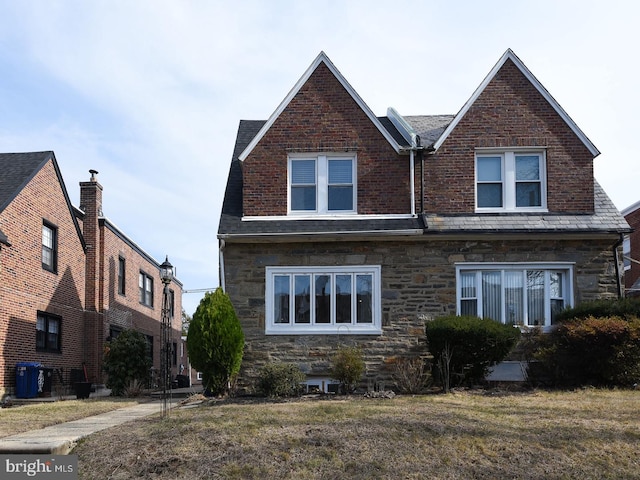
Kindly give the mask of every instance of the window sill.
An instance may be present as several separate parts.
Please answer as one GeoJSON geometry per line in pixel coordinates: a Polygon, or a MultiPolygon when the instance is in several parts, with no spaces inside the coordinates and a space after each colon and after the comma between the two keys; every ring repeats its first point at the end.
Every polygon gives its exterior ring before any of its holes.
{"type": "Polygon", "coordinates": [[[309,327],[282,325],[275,326],[271,325],[265,329],[265,335],[382,335],[382,330],[379,326],[371,325],[366,326],[356,325],[343,325],[337,326],[333,325],[325,327],[309,327]]]}

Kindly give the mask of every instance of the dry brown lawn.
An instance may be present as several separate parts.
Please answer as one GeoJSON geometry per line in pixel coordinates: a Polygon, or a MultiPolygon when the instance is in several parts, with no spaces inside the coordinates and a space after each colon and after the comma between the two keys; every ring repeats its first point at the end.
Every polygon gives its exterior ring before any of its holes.
{"type": "Polygon", "coordinates": [[[94,399],[76,400],[68,400],[26,405],[0,409],[0,437],[4,437],[22,432],[40,429],[52,425],[100,414],[105,412],[139,403],[138,401],[129,399],[121,399],[113,397],[98,397],[94,399]]]}
{"type": "Polygon", "coordinates": [[[86,479],[289,479],[621,479],[640,478],[640,391],[612,391],[587,389],[573,392],[534,392],[516,393],[475,391],[423,396],[402,396],[391,399],[339,398],[290,401],[286,402],[235,400],[205,403],[193,408],[174,409],[167,420],[154,416],[95,434],[82,441],[74,452],[79,458],[80,477],[86,479]]]}

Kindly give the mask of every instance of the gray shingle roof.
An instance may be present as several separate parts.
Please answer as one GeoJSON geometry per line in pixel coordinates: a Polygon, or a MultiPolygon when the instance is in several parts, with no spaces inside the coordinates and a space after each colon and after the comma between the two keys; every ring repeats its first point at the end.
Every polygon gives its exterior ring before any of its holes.
{"type": "Polygon", "coordinates": [[[427,228],[426,233],[495,233],[499,232],[518,233],[625,233],[630,231],[629,225],[606,194],[597,181],[595,182],[594,214],[562,214],[548,213],[496,214],[450,215],[425,214],[424,218],[427,228]]]}
{"type": "Polygon", "coordinates": [[[13,153],[0,153],[0,212],[2,212],[6,207],[42,167],[46,161],[53,156],[53,152],[49,151],[43,152],[13,153]]]}
{"type": "Polygon", "coordinates": [[[422,145],[426,147],[432,146],[434,144],[454,118],[456,115],[423,115],[421,116],[405,116],[403,117],[410,125],[414,130],[416,134],[420,136],[422,145]]]}
{"type": "MultiPolygon", "coordinates": [[[[42,152],[8,153],[0,153],[0,214],[7,207],[48,161],[52,161],[61,190],[64,197],[78,236],[84,248],[85,242],[83,237],[66,189],[64,182],[53,151],[44,151],[42,152]]],[[[3,232],[0,231],[0,240],[8,246],[10,241],[3,232]]]]}

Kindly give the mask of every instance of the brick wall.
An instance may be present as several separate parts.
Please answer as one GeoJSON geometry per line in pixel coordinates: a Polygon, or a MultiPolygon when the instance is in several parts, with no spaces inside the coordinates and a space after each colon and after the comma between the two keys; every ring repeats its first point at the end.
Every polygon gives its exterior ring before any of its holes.
{"type": "Polygon", "coordinates": [[[472,213],[475,208],[475,173],[474,148],[479,147],[507,147],[530,146],[546,147],[547,187],[548,208],[550,212],[592,213],[594,209],[593,170],[593,158],[589,151],[538,91],[529,82],[509,59],[490,82],[435,155],[427,155],[425,161],[425,207],[428,212],[449,213],[472,213]]]}
{"type": "MultiPolygon", "coordinates": [[[[630,236],[630,240],[631,258],[637,261],[640,260],[640,207],[625,216],[625,218],[634,231],[630,236]]],[[[631,261],[631,268],[625,272],[625,288],[630,288],[637,280],[640,276],[640,264],[631,261]]]]}
{"type": "MultiPolygon", "coordinates": [[[[153,364],[155,368],[160,369],[162,303],[163,297],[163,285],[159,276],[158,267],[146,257],[142,255],[111,228],[103,223],[101,227],[101,243],[103,266],[101,280],[101,310],[104,315],[104,326],[100,334],[104,341],[107,337],[111,326],[124,329],[131,328],[154,338],[153,348],[154,358],[153,364]],[[141,270],[153,278],[153,308],[140,303],[139,286],[139,275],[141,270]],[[125,294],[118,293],[118,257],[125,258],[125,294]]],[[[181,330],[181,288],[174,279],[169,287],[175,294],[174,317],[172,321],[173,332],[172,337],[179,350],[181,330]]],[[[186,359],[178,359],[178,366],[182,363],[186,364],[186,359]]],[[[179,372],[174,367],[173,376],[179,372]]]]}
{"type": "Polygon", "coordinates": [[[357,155],[357,209],[359,214],[410,213],[409,168],[409,157],[397,155],[388,142],[324,64],[320,65],[288,105],[242,165],[244,188],[243,211],[245,215],[287,215],[287,154],[294,152],[336,152],[355,151],[357,155]]]}
{"type": "Polygon", "coordinates": [[[226,287],[245,332],[246,345],[240,382],[245,387],[251,385],[261,366],[270,361],[278,360],[298,363],[308,375],[327,375],[330,356],[338,344],[357,344],[363,347],[366,358],[367,370],[365,382],[392,385],[392,364],[396,357],[425,353],[424,318],[455,313],[456,294],[454,262],[575,262],[574,285],[576,302],[616,295],[616,282],[612,264],[611,246],[616,240],[586,240],[564,241],[544,239],[527,241],[396,241],[380,242],[268,244],[251,245],[227,243],[224,254],[226,278],[226,287]],[[300,265],[382,265],[382,311],[383,334],[379,336],[353,335],[313,335],[265,336],[265,266],[300,265]]]}
{"type": "Polygon", "coordinates": [[[5,209],[0,216],[0,227],[7,235],[12,245],[2,249],[2,280],[0,284],[0,343],[0,395],[15,386],[15,363],[24,361],[39,362],[48,367],[68,369],[81,367],[86,346],[82,340],[85,335],[84,326],[85,276],[84,251],[55,172],[53,164],[50,160],[5,209]],[[61,317],[62,353],[36,352],[36,319],[38,310],[61,317]],[[58,266],[56,274],[42,268],[41,259],[43,219],[57,227],[58,239],[58,266]]]}

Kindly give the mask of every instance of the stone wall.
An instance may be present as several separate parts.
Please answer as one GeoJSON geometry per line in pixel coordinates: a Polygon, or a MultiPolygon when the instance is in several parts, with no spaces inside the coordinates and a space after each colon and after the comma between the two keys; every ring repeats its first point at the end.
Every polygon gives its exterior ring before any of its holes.
{"type": "Polygon", "coordinates": [[[246,344],[242,370],[239,382],[241,386],[250,386],[259,369],[268,362],[277,360],[299,364],[307,375],[328,376],[331,355],[339,344],[362,346],[367,366],[365,383],[392,386],[393,362],[400,357],[426,354],[424,319],[455,313],[456,295],[455,262],[573,262],[575,302],[616,295],[616,281],[611,248],[616,239],[562,241],[558,240],[446,241],[422,237],[414,239],[375,242],[279,243],[249,244],[227,243],[224,253],[226,287],[245,332],[246,344]],[[382,335],[265,335],[265,266],[382,265],[382,335]]]}

